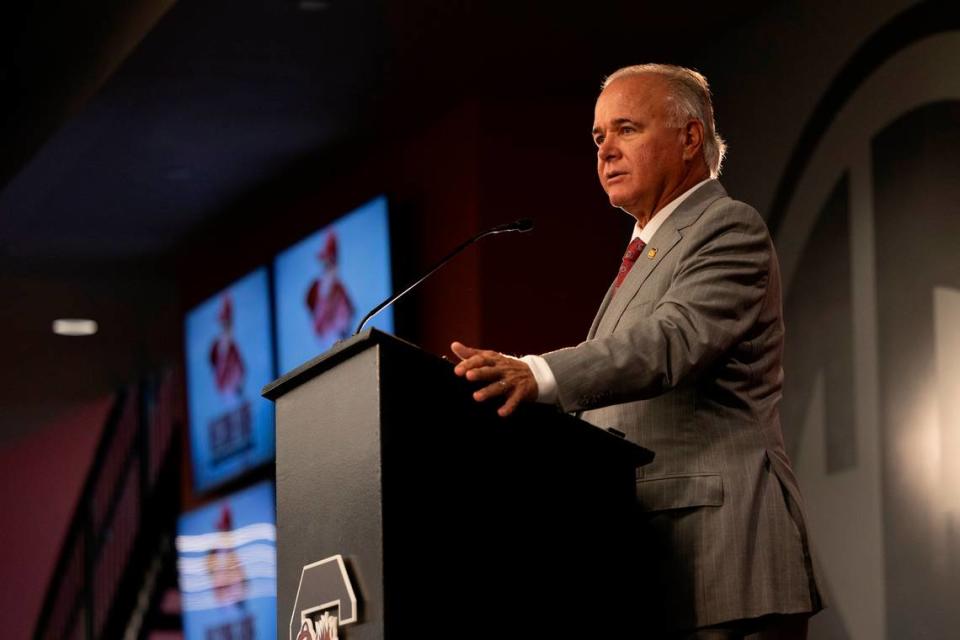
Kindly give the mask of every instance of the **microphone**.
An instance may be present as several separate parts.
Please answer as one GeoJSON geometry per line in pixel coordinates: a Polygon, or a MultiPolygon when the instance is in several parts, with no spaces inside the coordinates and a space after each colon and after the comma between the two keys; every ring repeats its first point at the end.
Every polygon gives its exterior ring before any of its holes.
{"type": "Polygon", "coordinates": [[[525,217],[512,222],[499,225],[492,228],[478,235],[469,242],[472,242],[488,235],[506,232],[519,232],[521,233],[531,231],[534,227],[534,222],[531,218],[525,217]]]}
{"type": "Polygon", "coordinates": [[[417,286],[429,277],[462,251],[479,240],[491,235],[514,232],[523,233],[533,230],[535,222],[530,218],[522,218],[515,221],[495,226],[472,237],[458,246],[442,259],[425,274],[404,286],[402,290],[380,303],[364,316],[353,335],[358,335],[367,322],[378,313],[417,286]]]}

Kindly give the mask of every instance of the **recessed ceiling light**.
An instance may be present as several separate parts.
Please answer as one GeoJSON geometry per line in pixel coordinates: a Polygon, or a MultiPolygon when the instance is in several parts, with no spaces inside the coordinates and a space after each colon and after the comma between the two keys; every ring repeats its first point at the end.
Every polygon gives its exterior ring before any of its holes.
{"type": "Polygon", "coordinates": [[[65,318],[54,320],[52,329],[55,334],[66,336],[87,336],[96,334],[98,330],[98,323],[90,319],[65,318]]]}

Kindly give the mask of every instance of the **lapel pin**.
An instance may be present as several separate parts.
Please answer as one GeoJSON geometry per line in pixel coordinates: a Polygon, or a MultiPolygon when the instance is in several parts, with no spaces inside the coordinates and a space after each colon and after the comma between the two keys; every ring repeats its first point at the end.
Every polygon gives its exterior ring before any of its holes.
{"type": "Polygon", "coordinates": [[[655,258],[657,253],[657,249],[656,248],[652,248],[647,252],[647,257],[651,260],[655,258]]]}

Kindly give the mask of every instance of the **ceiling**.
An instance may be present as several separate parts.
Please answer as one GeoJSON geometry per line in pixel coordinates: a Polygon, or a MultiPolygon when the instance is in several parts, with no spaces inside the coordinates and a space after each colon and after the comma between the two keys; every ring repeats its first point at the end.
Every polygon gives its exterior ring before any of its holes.
{"type": "Polygon", "coordinates": [[[19,354],[15,367],[8,360],[0,377],[0,439],[72,399],[112,386],[148,355],[139,354],[143,323],[163,312],[160,298],[176,295],[176,282],[155,270],[199,227],[213,223],[249,194],[307,163],[339,153],[345,146],[375,145],[380,140],[404,135],[470,95],[554,95],[597,84],[603,73],[625,63],[647,59],[691,60],[693,43],[708,41],[711,33],[739,23],[769,4],[758,0],[704,4],[692,12],[687,4],[597,0],[588,6],[545,1],[411,0],[110,0],[23,2],[4,8],[0,31],[0,76],[6,88],[0,112],[0,296],[14,302],[1,311],[0,351],[19,354]],[[102,313],[107,307],[129,327],[106,344],[69,345],[69,366],[57,364],[65,344],[49,333],[50,317],[102,313]],[[96,359],[99,374],[57,377],[56,389],[47,390],[50,368],[71,369],[96,359]],[[145,277],[163,282],[144,295],[145,277]]]}
{"type": "MultiPolygon", "coordinates": [[[[176,3],[159,21],[93,97],[62,122],[52,124],[45,140],[0,192],[0,251],[9,259],[99,260],[144,258],[168,251],[195,223],[216,212],[243,191],[350,131],[382,88],[383,18],[375,2],[347,2],[309,13],[284,0],[209,1],[176,3]]],[[[89,66],[105,65],[90,43],[76,42],[64,55],[90,55],[89,66]]],[[[7,122],[8,133],[31,132],[30,114],[18,113],[19,122],[7,122]]],[[[68,110],[76,102],[73,95],[60,96],[68,110]]],[[[150,25],[124,23],[120,28],[135,29],[150,25]]],[[[105,53],[122,56],[122,49],[105,53]]]]}
{"type": "Polygon", "coordinates": [[[642,55],[673,53],[679,48],[671,34],[683,31],[685,42],[698,42],[701,34],[741,19],[762,2],[705,5],[693,16],[684,5],[649,7],[642,2],[602,1],[587,7],[548,2],[496,2],[436,0],[194,0],[175,4],[170,0],[94,0],[88,3],[18,4],[5,28],[11,31],[4,77],[14,79],[15,95],[4,104],[4,147],[0,157],[0,259],[38,261],[136,260],[165,254],[199,222],[222,211],[248,190],[347,140],[395,134],[444,108],[465,93],[532,85],[542,90],[597,81],[601,70],[642,55]]]}

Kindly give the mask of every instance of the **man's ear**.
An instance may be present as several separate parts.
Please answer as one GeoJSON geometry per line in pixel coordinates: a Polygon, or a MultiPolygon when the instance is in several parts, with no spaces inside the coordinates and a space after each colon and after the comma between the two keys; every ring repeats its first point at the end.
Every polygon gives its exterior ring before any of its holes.
{"type": "Polygon", "coordinates": [[[695,158],[700,154],[703,146],[703,124],[698,120],[689,120],[685,126],[683,132],[683,160],[689,160],[695,158]]]}

